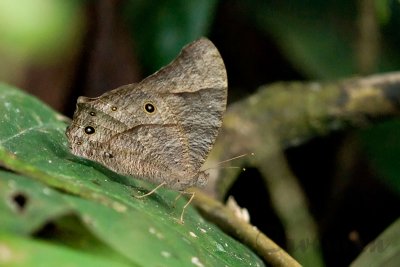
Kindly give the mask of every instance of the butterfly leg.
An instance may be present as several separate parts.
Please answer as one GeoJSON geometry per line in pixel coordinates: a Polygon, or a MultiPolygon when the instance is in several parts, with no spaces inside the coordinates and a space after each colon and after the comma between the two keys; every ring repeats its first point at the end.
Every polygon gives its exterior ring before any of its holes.
{"type": "Polygon", "coordinates": [[[191,195],[188,201],[184,206],[182,209],[181,215],[180,218],[179,223],[183,224],[184,223],[183,216],[184,218],[184,213],[186,209],[192,201],[195,196],[195,192],[193,192],[181,191],[179,197],[178,195],[177,199],[182,195],[184,194],[191,195]]]}
{"type": "Polygon", "coordinates": [[[152,195],[154,193],[160,188],[166,184],[166,182],[163,182],[156,187],[147,193],[138,196],[134,195],[134,197],[139,199],[142,198],[152,195]]]}
{"type": "Polygon", "coordinates": [[[176,205],[177,202],[184,193],[185,192],[180,191],[176,198],[174,199],[173,206],[175,209],[176,205]]]}

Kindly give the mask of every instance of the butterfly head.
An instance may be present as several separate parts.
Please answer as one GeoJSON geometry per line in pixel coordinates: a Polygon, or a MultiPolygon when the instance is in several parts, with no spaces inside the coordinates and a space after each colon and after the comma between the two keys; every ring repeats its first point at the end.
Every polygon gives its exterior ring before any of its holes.
{"type": "Polygon", "coordinates": [[[202,171],[198,173],[196,183],[195,185],[198,187],[204,187],[207,183],[209,178],[209,174],[204,171],[202,171]]]}
{"type": "Polygon", "coordinates": [[[92,140],[94,140],[98,134],[98,130],[93,122],[92,118],[96,115],[94,110],[89,109],[85,103],[89,102],[93,99],[88,98],[80,97],[77,104],[77,108],[74,114],[72,123],[68,126],[65,133],[68,139],[70,149],[73,154],[83,157],[91,159],[93,155],[96,150],[94,146],[95,144],[92,140]]]}
{"type": "Polygon", "coordinates": [[[95,132],[95,128],[88,126],[84,127],[84,129],[74,123],[67,127],[66,134],[69,144],[69,149],[70,147],[72,153],[78,156],[84,157],[89,159],[91,155],[90,151],[93,151],[93,149],[90,149],[89,144],[87,141],[87,135],[94,134],[95,132]]]}

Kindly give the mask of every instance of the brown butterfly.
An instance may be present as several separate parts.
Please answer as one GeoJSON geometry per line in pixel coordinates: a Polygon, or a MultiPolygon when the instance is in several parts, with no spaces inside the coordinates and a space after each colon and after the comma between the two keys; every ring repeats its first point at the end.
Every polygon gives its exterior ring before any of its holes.
{"type": "Polygon", "coordinates": [[[183,192],[189,187],[205,185],[209,175],[201,169],[216,139],[226,107],[227,93],[227,75],[223,61],[216,47],[208,39],[202,38],[186,46],[174,61],[139,83],[122,86],[95,98],[79,97],[71,125],[67,129],[66,133],[73,154],[96,161],[117,172],[154,183],[166,187],[183,192]]]}

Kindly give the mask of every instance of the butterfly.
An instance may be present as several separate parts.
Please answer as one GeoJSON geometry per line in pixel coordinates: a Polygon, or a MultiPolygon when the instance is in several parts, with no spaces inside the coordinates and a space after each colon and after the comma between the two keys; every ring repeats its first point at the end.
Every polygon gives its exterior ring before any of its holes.
{"type": "Polygon", "coordinates": [[[184,47],[178,56],[168,65],[138,83],[121,86],[95,98],[79,97],[71,125],[67,129],[66,134],[73,154],[98,162],[118,173],[145,180],[158,185],[183,192],[189,187],[205,185],[209,175],[201,169],[217,137],[226,107],[227,95],[227,76],[224,63],[218,50],[210,40],[202,38],[184,47]]]}

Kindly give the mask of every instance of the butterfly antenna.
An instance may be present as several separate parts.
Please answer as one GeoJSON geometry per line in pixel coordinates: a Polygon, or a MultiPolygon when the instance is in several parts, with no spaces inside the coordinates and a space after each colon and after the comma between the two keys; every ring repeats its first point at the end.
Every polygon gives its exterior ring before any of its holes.
{"type": "MultiPolygon", "coordinates": [[[[218,166],[220,166],[220,165],[233,160],[247,156],[254,156],[256,154],[252,153],[251,152],[250,155],[249,154],[249,153],[246,153],[241,155],[222,161],[218,163],[214,166],[206,169],[203,171],[206,171],[211,169],[222,168],[218,166]]],[[[226,167],[221,167],[224,168],[239,168],[241,167],[233,166],[230,166],[226,167]]],[[[244,170],[246,169],[242,168],[243,171],[246,171],[244,170]]]]}

